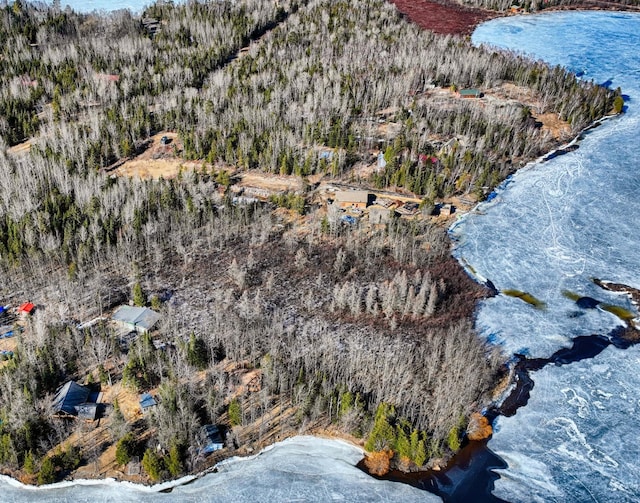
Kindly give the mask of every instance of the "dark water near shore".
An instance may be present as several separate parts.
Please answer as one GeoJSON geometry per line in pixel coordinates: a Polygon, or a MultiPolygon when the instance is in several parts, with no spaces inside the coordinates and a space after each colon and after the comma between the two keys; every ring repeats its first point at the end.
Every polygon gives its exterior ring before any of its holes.
{"type": "MultiPolygon", "coordinates": [[[[506,501],[493,495],[494,483],[499,477],[494,470],[507,468],[508,464],[488,447],[488,441],[467,441],[460,451],[443,470],[411,473],[404,473],[394,470],[382,479],[406,483],[435,494],[448,503],[502,503],[506,501]]],[[[594,358],[610,345],[623,349],[630,347],[631,343],[624,338],[625,333],[624,329],[616,329],[606,337],[601,335],[581,336],[574,339],[571,347],[560,349],[549,358],[535,358],[529,359],[523,355],[516,355],[516,360],[513,365],[514,385],[512,390],[499,406],[491,408],[484,413],[491,423],[500,416],[511,417],[517,413],[518,409],[527,405],[531,392],[535,385],[535,373],[548,365],[562,366],[594,358]]],[[[357,466],[366,471],[362,462],[357,466]]]]}

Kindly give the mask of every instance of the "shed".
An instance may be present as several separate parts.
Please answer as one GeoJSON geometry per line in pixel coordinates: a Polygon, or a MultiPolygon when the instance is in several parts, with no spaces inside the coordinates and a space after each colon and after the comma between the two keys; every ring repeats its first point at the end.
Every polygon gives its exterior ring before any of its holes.
{"type": "Polygon", "coordinates": [[[369,196],[368,192],[359,190],[354,190],[350,191],[336,191],[334,201],[341,208],[354,208],[363,209],[367,207],[369,199],[369,196]]]}
{"type": "Polygon", "coordinates": [[[73,381],[69,381],[60,388],[58,390],[53,400],[52,405],[54,415],[69,416],[78,416],[78,412],[77,407],[87,404],[91,392],[89,388],[78,384],[73,381]]]}
{"type": "Polygon", "coordinates": [[[84,404],[76,405],[74,408],[76,412],[76,416],[81,419],[89,421],[93,421],[97,418],[98,404],[96,403],[82,403],[84,404]]]}
{"type": "Polygon", "coordinates": [[[157,406],[157,402],[150,393],[145,393],[141,395],[139,402],[141,409],[144,414],[148,413],[153,407],[157,406]]]}
{"type": "Polygon", "coordinates": [[[455,206],[452,204],[448,203],[441,205],[440,211],[440,215],[449,216],[455,213],[455,206]]]}
{"type": "Polygon", "coordinates": [[[220,431],[217,425],[208,424],[203,426],[200,430],[199,439],[201,453],[206,455],[224,448],[224,442],[220,431]]]}
{"type": "Polygon", "coordinates": [[[112,316],[112,320],[124,326],[130,330],[145,333],[149,331],[161,318],[160,314],[146,307],[125,306],[120,307],[112,316]]]}
{"type": "Polygon", "coordinates": [[[479,89],[470,88],[468,89],[464,89],[459,91],[459,96],[462,98],[479,98],[483,95],[479,89]]]}
{"type": "Polygon", "coordinates": [[[18,313],[22,315],[32,315],[35,309],[35,305],[30,302],[26,302],[21,305],[20,305],[18,309],[18,313]]]}

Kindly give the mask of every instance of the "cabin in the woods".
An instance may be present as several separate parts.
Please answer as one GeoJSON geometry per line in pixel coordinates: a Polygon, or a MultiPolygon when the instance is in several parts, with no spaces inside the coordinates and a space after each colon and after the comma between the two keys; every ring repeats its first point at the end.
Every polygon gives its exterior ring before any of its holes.
{"type": "Polygon", "coordinates": [[[206,455],[224,448],[224,441],[221,433],[217,425],[208,424],[203,426],[200,430],[199,437],[200,453],[206,455]]]}
{"type": "Polygon", "coordinates": [[[355,209],[363,209],[367,207],[369,200],[369,196],[368,192],[359,190],[353,190],[349,191],[336,191],[334,198],[334,202],[342,209],[346,209],[350,208],[355,209]]]}
{"type": "Polygon", "coordinates": [[[112,320],[118,324],[134,332],[145,333],[152,329],[161,318],[160,314],[148,308],[123,305],[112,316],[112,320]]]}
{"type": "Polygon", "coordinates": [[[58,390],[52,402],[53,415],[57,417],[74,417],[92,421],[96,419],[97,415],[97,403],[91,399],[92,392],[88,387],[80,385],[73,381],[69,381],[60,388],[58,390]]]}
{"type": "Polygon", "coordinates": [[[140,398],[139,403],[141,410],[144,415],[148,414],[151,410],[157,406],[157,403],[153,396],[149,393],[143,393],[140,398]]]}
{"type": "Polygon", "coordinates": [[[478,98],[482,97],[482,92],[478,89],[472,88],[468,88],[470,89],[463,89],[459,91],[459,96],[462,98],[468,99],[473,98],[478,98]]]}

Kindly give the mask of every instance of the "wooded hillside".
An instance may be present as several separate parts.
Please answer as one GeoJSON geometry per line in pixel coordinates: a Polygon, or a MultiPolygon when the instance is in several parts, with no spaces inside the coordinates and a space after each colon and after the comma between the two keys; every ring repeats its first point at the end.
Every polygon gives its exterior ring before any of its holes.
{"type": "Polygon", "coordinates": [[[0,464],[49,482],[117,445],[116,460],[123,465],[136,453],[152,479],[200,467],[196,440],[202,424],[228,425],[243,443],[255,445],[320,424],[335,424],[344,431],[368,438],[370,449],[389,447],[418,466],[458,449],[468,415],[482,407],[500,372],[500,358],[476,338],[471,322],[475,302],[488,292],[472,282],[450,256],[446,233],[427,219],[401,220],[366,228],[328,220],[328,209],[312,197],[312,175],[410,191],[427,204],[447,194],[474,192],[479,198],[517,166],[556,142],[517,99],[467,100],[455,92],[472,87],[526,89],[544,112],[559,114],[574,133],[610,109],[614,94],[553,68],[512,55],[471,47],[464,39],[425,32],[405,20],[391,5],[378,0],[287,2],[250,1],[151,5],[140,20],[123,11],[99,17],[15,3],[0,9],[0,41],[6,50],[0,57],[0,294],[5,303],[35,302],[35,315],[16,326],[14,355],[0,368],[0,464]],[[55,451],[82,423],[52,418],[51,401],[58,386],[71,380],[122,384],[133,393],[152,391],[160,403],[153,414],[132,420],[116,402],[107,420],[110,438],[89,450],[55,451]],[[122,162],[148,148],[150,137],[165,131],[177,140],[162,147],[177,159],[198,161],[198,169],[181,171],[176,178],[144,181],[111,175],[122,162]],[[251,169],[304,178],[299,194],[277,194],[272,201],[295,210],[234,202],[229,188],[235,175],[251,169]],[[163,319],[154,331],[127,341],[105,320],[83,326],[79,323],[110,316],[116,306],[130,302],[155,308],[163,319]],[[382,156],[384,166],[368,178],[355,174],[354,166],[382,156]],[[256,378],[252,387],[241,381],[247,374],[256,378]]]}

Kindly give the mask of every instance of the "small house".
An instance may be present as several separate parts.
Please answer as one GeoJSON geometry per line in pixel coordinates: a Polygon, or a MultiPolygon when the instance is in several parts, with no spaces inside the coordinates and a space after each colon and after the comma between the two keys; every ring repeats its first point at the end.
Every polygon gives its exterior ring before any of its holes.
{"type": "Polygon", "coordinates": [[[461,98],[468,99],[475,98],[479,98],[483,95],[479,89],[470,88],[468,89],[464,89],[459,91],[459,95],[461,98]]]}
{"type": "MultiPolygon", "coordinates": [[[[90,402],[91,391],[88,387],[80,385],[73,381],[69,381],[60,388],[59,388],[54,397],[52,403],[53,415],[60,417],[78,417],[79,410],[83,410],[83,416],[86,413],[82,407],[90,402]]],[[[95,417],[95,409],[94,411],[94,419],[95,417]]]]}
{"type": "Polygon", "coordinates": [[[369,200],[369,196],[368,192],[359,190],[353,190],[349,191],[337,191],[335,194],[334,201],[340,208],[345,209],[349,208],[352,209],[363,209],[367,207],[369,200]]]}
{"type": "Polygon", "coordinates": [[[146,415],[150,411],[157,406],[157,402],[150,393],[145,393],[141,395],[139,402],[142,413],[146,415]]]}
{"type": "Polygon", "coordinates": [[[152,329],[161,318],[160,314],[146,307],[127,306],[122,306],[113,314],[112,319],[115,322],[131,331],[135,331],[141,333],[145,333],[152,329]]]}
{"type": "Polygon", "coordinates": [[[25,316],[32,315],[35,310],[35,306],[34,304],[30,302],[26,302],[19,306],[18,310],[18,314],[25,316]]]}
{"type": "Polygon", "coordinates": [[[218,426],[210,424],[203,426],[200,430],[199,437],[200,453],[206,455],[224,448],[224,441],[218,426]]]}

